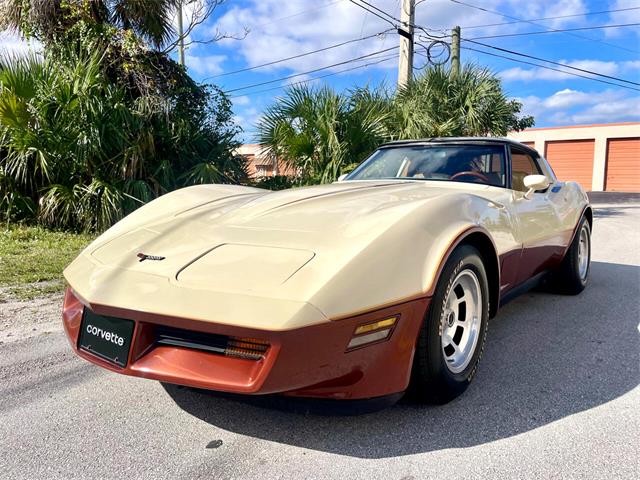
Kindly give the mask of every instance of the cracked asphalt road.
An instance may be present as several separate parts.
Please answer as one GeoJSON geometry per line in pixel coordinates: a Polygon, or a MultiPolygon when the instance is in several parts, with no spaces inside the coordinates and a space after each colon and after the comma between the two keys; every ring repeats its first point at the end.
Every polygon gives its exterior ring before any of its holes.
{"type": "Polygon", "coordinates": [[[505,306],[490,326],[488,341],[478,375],[465,395],[442,407],[420,406],[407,401],[375,413],[352,417],[296,413],[301,405],[273,405],[273,399],[253,401],[205,393],[112,374],[75,357],[54,318],[58,315],[61,301],[57,296],[22,305],[0,304],[0,476],[5,479],[109,478],[244,478],[337,478],[361,479],[493,478],[640,478],[640,356],[638,323],[640,319],[640,203],[596,204],[591,281],[586,291],[576,298],[531,292],[505,306]]]}

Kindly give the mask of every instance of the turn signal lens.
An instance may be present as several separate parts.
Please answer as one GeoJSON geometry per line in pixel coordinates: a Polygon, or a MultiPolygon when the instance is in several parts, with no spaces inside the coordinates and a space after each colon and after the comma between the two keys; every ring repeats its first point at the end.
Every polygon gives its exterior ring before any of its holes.
{"type": "Polygon", "coordinates": [[[393,317],[382,320],[373,323],[362,325],[356,328],[354,335],[359,335],[370,332],[386,328],[392,327],[397,321],[397,317],[393,317]]]}
{"type": "Polygon", "coordinates": [[[230,337],[225,348],[225,355],[240,358],[255,360],[259,360],[263,358],[269,347],[268,343],[258,339],[242,338],[238,338],[230,337]]]}
{"type": "Polygon", "coordinates": [[[398,319],[397,315],[396,317],[390,317],[379,321],[358,326],[355,331],[347,347],[347,350],[359,347],[368,344],[384,340],[389,337],[398,319]]]}

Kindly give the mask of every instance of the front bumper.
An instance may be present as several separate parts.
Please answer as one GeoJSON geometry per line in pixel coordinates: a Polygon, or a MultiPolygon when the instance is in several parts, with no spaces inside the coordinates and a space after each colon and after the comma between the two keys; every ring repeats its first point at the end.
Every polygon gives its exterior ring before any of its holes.
{"type": "Polygon", "coordinates": [[[416,338],[429,304],[429,298],[417,298],[342,319],[296,329],[281,331],[270,331],[205,322],[96,305],[91,305],[91,310],[98,314],[134,320],[135,324],[127,366],[122,368],[78,348],[78,338],[84,308],[88,308],[67,288],[63,310],[63,320],[65,331],[72,346],[79,356],[102,367],[118,373],[199,388],[246,394],[283,393],[289,395],[341,399],[363,399],[388,395],[404,391],[409,382],[416,338]],[[259,360],[236,358],[195,349],[154,344],[155,330],[159,325],[204,333],[262,340],[270,345],[264,357],[259,360]],[[400,316],[391,335],[385,340],[348,351],[347,346],[358,326],[396,315],[400,316]]]}

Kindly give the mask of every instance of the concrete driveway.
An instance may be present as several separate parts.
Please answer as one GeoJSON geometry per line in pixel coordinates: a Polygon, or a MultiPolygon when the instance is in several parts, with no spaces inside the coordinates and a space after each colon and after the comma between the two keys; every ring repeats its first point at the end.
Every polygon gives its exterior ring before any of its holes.
{"type": "Polygon", "coordinates": [[[640,203],[628,202],[619,204],[597,203],[593,243],[594,252],[590,285],[580,297],[567,297],[535,292],[524,295],[503,308],[490,327],[485,354],[474,383],[462,397],[443,407],[427,407],[406,401],[380,412],[357,416],[301,414],[307,407],[304,402],[284,403],[268,399],[247,401],[115,375],[74,357],[59,327],[50,326],[50,319],[59,309],[59,298],[3,312],[5,335],[0,346],[0,470],[2,478],[251,478],[445,479],[470,478],[640,478],[640,422],[639,355],[640,287],[640,203]]]}

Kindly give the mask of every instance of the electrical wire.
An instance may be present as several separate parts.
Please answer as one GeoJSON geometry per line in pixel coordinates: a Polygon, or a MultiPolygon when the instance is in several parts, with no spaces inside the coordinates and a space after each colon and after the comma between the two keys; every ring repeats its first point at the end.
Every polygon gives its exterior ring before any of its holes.
{"type": "Polygon", "coordinates": [[[476,52],[495,57],[501,58],[515,62],[534,66],[562,73],[568,75],[570,75],[611,85],[632,90],[640,91],[640,89],[624,85],[622,85],[612,82],[572,72],[534,63],[519,59],[514,58],[477,49],[470,47],[463,46],[460,48],[467,50],[476,52]]]}
{"type": "Polygon", "coordinates": [[[299,58],[313,54],[322,52],[353,43],[381,36],[393,30],[388,28],[387,30],[364,37],[357,38],[311,51],[265,63],[251,67],[244,68],[229,72],[207,77],[202,81],[204,81],[216,78],[253,70],[299,58]]]}
{"type": "Polygon", "coordinates": [[[511,50],[480,42],[471,39],[461,38],[461,40],[503,52],[543,62],[552,64],[577,71],[625,83],[640,86],[640,83],[604,74],[585,69],[580,68],[558,62],[511,50]]]}
{"type": "Polygon", "coordinates": [[[242,95],[235,95],[229,96],[230,99],[242,96],[250,96],[261,93],[277,90],[288,87],[305,84],[317,80],[336,75],[379,64],[397,58],[397,55],[395,54],[385,56],[375,62],[371,62],[346,69],[307,79],[292,83],[255,91],[242,95]]]}
{"type": "Polygon", "coordinates": [[[396,49],[397,47],[392,47],[383,50],[360,56],[352,59],[318,68],[304,72],[299,73],[276,79],[239,87],[225,91],[226,94],[232,93],[238,91],[287,80],[296,77],[313,73],[335,67],[355,62],[362,59],[367,58],[396,49]]]}
{"type": "MultiPolygon", "coordinates": [[[[399,23],[402,23],[401,20],[385,11],[385,10],[381,9],[365,0],[357,0],[361,3],[377,11],[386,16],[399,23]]],[[[364,8],[364,7],[353,0],[349,0],[353,3],[354,3],[362,8],[364,8]]]]}
{"type": "Polygon", "coordinates": [[[584,27],[580,27],[567,29],[549,30],[542,31],[526,32],[507,34],[502,34],[486,36],[474,37],[473,40],[482,39],[487,39],[522,36],[545,34],[554,33],[561,33],[577,31],[591,30],[613,28],[627,27],[636,26],[640,25],[640,23],[631,23],[629,24],[621,24],[607,25],[584,27]]]}
{"type": "MultiPolygon", "coordinates": [[[[545,28],[549,31],[555,31],[558,29],[549,28],[544,25],[541,25],[532,21],[509,15],[465,2],[458,0],[449,0],[450,2],[489,13],[497,15],[514,20],[535,25],[539,27],[545,28]]],[[[601,43],[616,48],[634,53],[638,53],[637,51],[628,48],[613,44],[600,40],[569,32],[566,32],[565,35],[569,35],[580,39],[601,43]]]]}
{"type": "MultiPolygon", "coordinates": [[[[397,24],[387,18],[386,18],[372,10],[359,3],[358,3],[354,0],[349,0],[351,3],[357,6],[381,19],[390,24],[395,28],[397,28],[397,24]]],[[[395,18],[384,12],[382,12],[386,15],[391,18],[395,18]]]]}
{"type": "Polygon", "coordinates": [[[467,30],[472,29],[489,27],[511,25],[519,23],[526,23],[550,20],[570,18],[585,16],[596,15],[619,12],[623,11],[638,10],[640,9],[640,7],[628,7],[630,8],[625,8],[601,11],[593,12],[586,12],[582,13],[540,18],[523,20],[519,20],[508,22],[497,23],[478,25],[462,26],[461,29],[467,30]]]}

